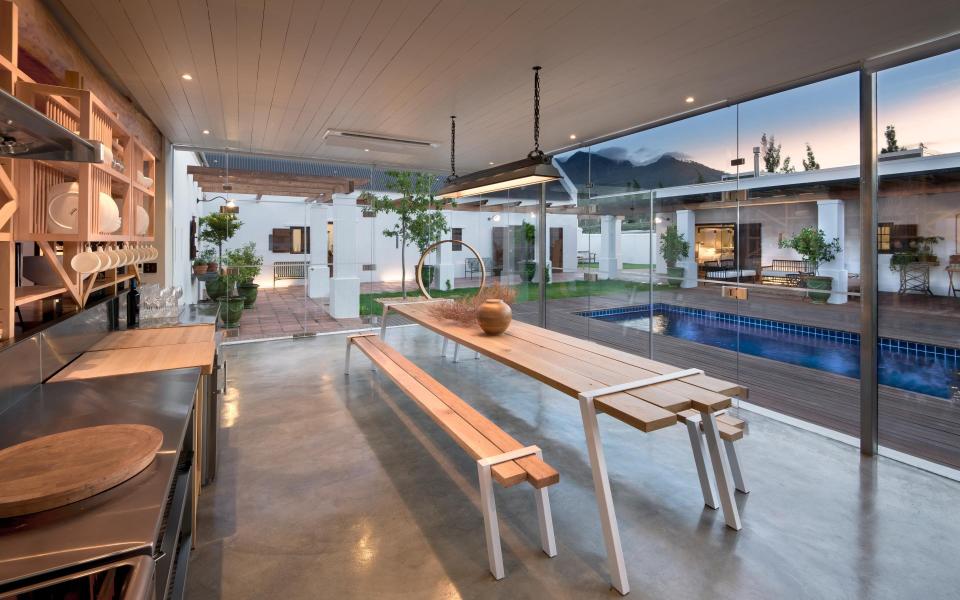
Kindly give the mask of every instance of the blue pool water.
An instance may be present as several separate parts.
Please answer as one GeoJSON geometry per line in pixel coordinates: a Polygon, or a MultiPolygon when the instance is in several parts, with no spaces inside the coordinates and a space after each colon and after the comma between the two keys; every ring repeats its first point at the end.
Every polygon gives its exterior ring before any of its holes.
{"type": "MultiPolygon", "coordinates": [[[[735,351],[751,355],[855,378],[859,378],[859,334],[825,329],[696,309],[692,309],[663,304],[654,304],[651,311],[650,305],[631,306],[614,309],[581,312],[576,314],[608,322],[616,322],[626,327],[647,331],[735,351]]],[[[883,338],[880,342],[878,372],[880,384],[943,398],[960,397],[960,350],[883,338]]]]}

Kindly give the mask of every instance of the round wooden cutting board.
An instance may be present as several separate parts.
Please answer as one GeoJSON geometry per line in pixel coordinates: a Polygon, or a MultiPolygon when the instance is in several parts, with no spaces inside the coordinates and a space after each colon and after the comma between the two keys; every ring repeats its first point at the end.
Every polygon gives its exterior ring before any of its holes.
{"type": "Polygon", "coordinates": [[[18,516],[58,507],[87,498],[122,483],[145,469],[154,459],[162,444],[163,433],[152,426],[133,424],[120,424],[82,428],[42,437],[0,450],[0,517],[18,516]]]}

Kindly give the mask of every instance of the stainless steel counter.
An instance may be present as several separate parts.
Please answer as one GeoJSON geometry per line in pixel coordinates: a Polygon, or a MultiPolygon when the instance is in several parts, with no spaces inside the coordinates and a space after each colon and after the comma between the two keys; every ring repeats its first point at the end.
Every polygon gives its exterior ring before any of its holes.
{"type": "Polygon", "coordinates": [[[154,554],[167,500],[176,469],[179,449],[189,427],[194,398],[201,375],[199,369],[181,369],[101,379],[47,384],[36,387],[3,413],[0,419],[0,448],[41,436],[81,427],[115,423],[140,423],[152,425],[164,433],[163,445],[155,461],[137,476],[118,486],[88,499],[62,507],[22,517],[0,519],[0,586],[25,578],[74,567],[87,562],[137,552],[154,554]]]}

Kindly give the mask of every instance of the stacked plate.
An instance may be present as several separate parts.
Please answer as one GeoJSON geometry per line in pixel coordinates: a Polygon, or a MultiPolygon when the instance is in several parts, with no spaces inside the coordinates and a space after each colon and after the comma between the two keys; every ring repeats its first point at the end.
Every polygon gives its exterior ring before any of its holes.
{"type": "MultiPolygon", "coordinates": [[[[66,182],[49,187],[47,191],[48,222],[47,229],[49,233],[56,233],[73,234],[77,232],[77,219],[79,195],[79,184],[75,182],[66,182]]],[[[108,194],[101,192],[99,196],[99,232],[108,234],[116,232],[121,228],[122,222],[119,209],[115,200],[108,194]]]]}

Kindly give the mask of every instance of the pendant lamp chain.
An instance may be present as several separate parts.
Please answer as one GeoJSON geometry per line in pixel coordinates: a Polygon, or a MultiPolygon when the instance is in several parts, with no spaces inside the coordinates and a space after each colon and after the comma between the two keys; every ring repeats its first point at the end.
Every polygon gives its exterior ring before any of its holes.
{"type": "Polygon", "coordinates": [[[455,123],[456,115],[451,115],[451,145],[450,164],[451,174],[447,177],[447,181],[454,181],[457,177],[455,167],[455,134],[456,128],[455,123]]]}
{"type": "Polygon", "coordinates": [[[528,154],[528,158],[540,160],[544,160],[544,154],[540,149],[539,139],[540,135],[540,74],[541,66],[534,66],[533,69],[535,74],[534,81],[534,150],[528,154]]]}

